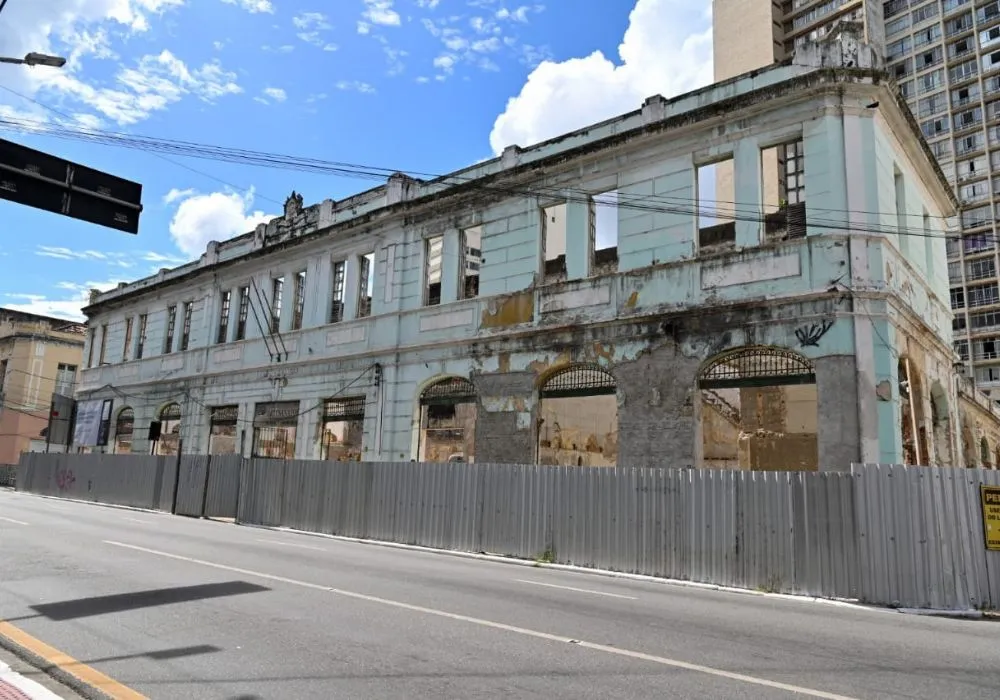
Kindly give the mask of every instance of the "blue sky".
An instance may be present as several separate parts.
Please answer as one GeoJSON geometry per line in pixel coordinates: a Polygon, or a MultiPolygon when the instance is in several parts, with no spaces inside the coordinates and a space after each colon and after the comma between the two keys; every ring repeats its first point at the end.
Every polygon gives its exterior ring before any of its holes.
{"type": "Polygon", "coordinates": [[[9,0],[0,17],[0,56],[22,56],[31,50],[67,56],[63,70],[0,64],[0,120],[17,120],[20,131],[0,123],[0,136],[143,183],[143,210],[138,237],[0,201],[0,305],[76,319],[88,289],[136,279],[201,255],[207,242],[239,235],[277,213],[293,188],[309,202],[342,198],[378,183],[171,156],[169,160],[144,152],[23,132],[41,122],[79,129],[91,128],[427,173],[445,173],[494,155],[512,142],[524,146],[635,108],[650,94],[674,95],[711,81],[710,0],[138,0],[9,0]]]}

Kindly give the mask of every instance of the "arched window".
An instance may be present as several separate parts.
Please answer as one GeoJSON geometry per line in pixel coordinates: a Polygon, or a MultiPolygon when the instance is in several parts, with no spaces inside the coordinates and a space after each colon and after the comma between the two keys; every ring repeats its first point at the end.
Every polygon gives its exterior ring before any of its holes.
{"type": "Polygon", "coordinates": [[[133,438],[135,417],[133,409],[129,407],[124,407],[118,413],[115,424],[115,431],[114,454],[127,454],[131,452],[133,438]]]}
{"type": "Polygon", "coordinates": [[[180,447],[180,435],[182,412],[180,404],[176,403],[169,403],[159,411],[160,431],[160,436],[156,443],[156,455],[176,455],[180,447]]]}
{"type": "Polygon", "coordinates": [[[815,367],[808,358],[785,348],[766,346],[748,346],[723,353],[704,363],[698,378],[701,402],[700,425],[700,462],[703,467],[762,470],[818,470],[818,410],[815,367]]]}
{"type": "Polygon", "coordinates": [[[987,438],[983,436],[980,442],[980,456],[982,469],[991,469],[990,448],[987,438]]]}
{"type": "Polygon", "coordinates": [[[617,383],[613,375],[602,366],[592,363],[571,365],[557,370],[545,378],[539,389],[540,403],[538,433],[538,459],[540,464],[570,466],[614,466],[618,459],[618,416],[617,383]]]}
{"type": "Polygon", "coordinates": [[[475,429],[477,413],[477,393],[471,381],[461,377],[447,377],[427,386],[420,394],[420,418],[418,442],[418,460],[422,462],[475,462],[475,429]]]}

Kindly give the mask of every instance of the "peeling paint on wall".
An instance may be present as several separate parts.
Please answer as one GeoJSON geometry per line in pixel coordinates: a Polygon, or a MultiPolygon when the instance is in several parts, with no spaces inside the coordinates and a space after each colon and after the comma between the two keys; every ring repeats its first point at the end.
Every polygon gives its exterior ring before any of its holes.
{"type": "Polygon", "coordinates": [[[482,312],[481,328],[495,329],[508,327],[532,322],[534,318],[534,293],[529,290],[491,301],[482,312]]]}

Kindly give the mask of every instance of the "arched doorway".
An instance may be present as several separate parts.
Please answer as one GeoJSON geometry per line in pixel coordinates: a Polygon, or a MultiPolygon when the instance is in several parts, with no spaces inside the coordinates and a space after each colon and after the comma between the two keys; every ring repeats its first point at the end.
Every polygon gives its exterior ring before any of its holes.
{"type": "Polygon", "coordinates": [[[115,438],[113,450],[115,454],[129,454],[132,450],[135,417],[133,408],[125,407],[118,412],[115,424],[115,438]]]}
{"type": "Polygon", "coordinates": [[[817,414],[818,407],[815,368],[808,359],[788,349],[766,346],[750,346],[726,352],[706,362],[700,373],[698,383],[701,400],[701,466],[711,468],[766,470],[817,470],[819,465],[817,414]]]}
{"type": "Polygon", "coordinates": [[[616,380],[610,372],[597,364],[577,364],[557,370],[545,379],[539,390],[540,404],[538,426],[538,460],[540,464],[571,466],[613,466],[617,463],[618,449],[618,408],[616,380]]]}
{"type": "Polygon", "coordinates": [[[468,379],[460,377],[448,377],[426,387],[420,395],[420,415],[418,449],[418,462],[475,462],[475,430],[477,410],[477,394],[474,386],[468,379]]]}
{"type": "Polygon", "coordinates": [[[161,425],[159,438],[156,442],[155,454],[163,456],[168,455],[176,455],[180,447],[181,407],[178,403],[170,403],[162,408],[158,417],[161,425]]]}

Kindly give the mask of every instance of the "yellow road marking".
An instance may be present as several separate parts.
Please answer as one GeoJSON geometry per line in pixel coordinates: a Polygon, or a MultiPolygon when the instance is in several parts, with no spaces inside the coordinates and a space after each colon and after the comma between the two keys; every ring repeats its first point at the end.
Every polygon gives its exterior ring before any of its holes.
{"type": "Polygon", "coordinates": [[[0,621],[0,635],[40,657],[50,664],[73,676],[79,680],[99,690],[114,700],[149,700],[144,696],[115,680],[39,640],[7,622],[0,621]]]}

